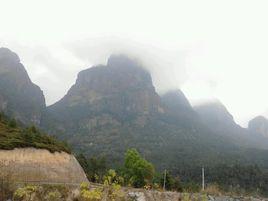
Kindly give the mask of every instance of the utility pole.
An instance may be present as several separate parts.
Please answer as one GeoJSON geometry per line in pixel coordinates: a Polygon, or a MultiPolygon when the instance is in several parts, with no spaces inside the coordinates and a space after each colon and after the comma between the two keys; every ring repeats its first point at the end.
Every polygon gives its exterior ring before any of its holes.
{"type": "Polygon", "coordinates": [[[163,189],[164,191],[166,187],[166,176],[167,172],[165,168],[164,174],[164,178],[163,189]]]}
{"type": "Polygon", "coordinates": [[[205,178],[204,168],[203,166],[202,169],[202,189],[204,192],[205,186],[205,179],[204,176],[205,178]]]}

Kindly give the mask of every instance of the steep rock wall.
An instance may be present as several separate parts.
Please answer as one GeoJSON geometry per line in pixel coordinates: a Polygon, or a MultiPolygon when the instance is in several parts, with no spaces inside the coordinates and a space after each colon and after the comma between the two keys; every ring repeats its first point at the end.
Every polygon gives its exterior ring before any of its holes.
{"type": "Polygon", "coordinates": [[[78,162],[74,156],[63,152],[58,152],[52,153],[47,150],[43,149],[25,148],[18,148],[20,149],[8,150],[0,150],[0,171],[2,175],[17,182],[36,182],[41,184],[44,183],[58,183],[77,184],[82,182],[87,181],[86,175],[78,162]]]}

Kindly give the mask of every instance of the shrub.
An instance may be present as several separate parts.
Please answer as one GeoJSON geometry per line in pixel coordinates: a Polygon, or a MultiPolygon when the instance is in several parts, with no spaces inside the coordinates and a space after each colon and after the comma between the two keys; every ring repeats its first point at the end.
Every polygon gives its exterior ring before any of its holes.
{"type": "Polygon", "coordinates": [[[152,181],[154,174],[154,166],[143,158],[140,155],[135,149],[130,149],[126,152],[125,157],[125,161],[124,165],[125,173],[125,177],[132,186],[137,187],[142,187],[148,184],[152,183],[152,181]]]}
{"type": "Polygon", "coordinates": [[[102,199],[102,196],[103,192],[102,194],[103,189],[99,188],[94,189],[90,189],[90,187],[89,183],[85,182],[84,182],[80,184],[80,196],[79,200],[84,201],[98,201],[102,199]]]}
{"type": "Polygon", "coordinates": [[[84,201],[100,201],[102,198],[102,193],[101,189],[98,189],[88,190],[85,189],[80,192],[81,193],[80,197],[81,195],[81,200],[84,201]]]}
{"type": "Polygon", "coordinates": [[[15,191],[13,197],[14,201],[21,201],[25,199],[27,200],[31,200],[34,193],[36,192],[37,188],[36,186],[31,185],[27,185],[27,186],[19,188],[15,191]]]}
{"type": "Polygon", "coordinates": [[[45,196],[45,200],[48,201],[61,201],[61,197],[62,197],[61,193],[59,191],[55,190],[56,191],[48,192],[49,193],[45,196]]]}

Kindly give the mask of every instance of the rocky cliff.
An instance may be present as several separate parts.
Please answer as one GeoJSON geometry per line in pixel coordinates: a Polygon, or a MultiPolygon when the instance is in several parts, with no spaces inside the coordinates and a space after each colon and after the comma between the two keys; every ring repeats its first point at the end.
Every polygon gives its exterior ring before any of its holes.
{"type": "Polygon", "coordinates": [[[186,158],[200,157],[202,159],[195,161],[198,163],[205,158],[209,157],[207,153],[214,158],[218,158],[218,152],[214,149],[221,150],[233,145],[224,140],[210,132],[200,121],[183,93],[179,90],[165,94],[161,97],[157,94],[153,85],[150,73],[139,63],[125,56],[119,55],[114,55],[109,58],[106,65],[94,66],[79,73],[76,82],[62,99],[53,105],[48,107],[42,119],[42,127],[47,130],[72,144],[75,150],[84,152],[91,155],[105,155],[113,164],[120,162],[126,149],[135,147],[150,160],[155,163],[158,167],[167,166],[176,166],[173,162],[182,160],[188,162],[186,158]],[[208,149],[203,149],[206,145],[208,149]]]}
{"type": "Polygon", "coordinates": [[[20,121],[25,124],[33,124],[38,125],[40,124],[41,114],[45,106],[45,101],[43,93],[38,86],[32,83],[24,67],[21,63],[19,57],[13,52],[6,48],[0,48],[0,110],[6,114],[20,121]]]}
{"type": "Polygon", "coordinates": [[[47,150],[43,149],[25,148],[18,148],[20,149],[8,150],[0,150],[0,175],[5,176],[4,178],[10,179],[16,182],[33,182],[42,184],[46,183],[50,184],[57,183],[78,184],[87,180],[86,176],[81,167],[73,155],[68,154],[64,152],[58,152],[52,153],[47,150]]]}

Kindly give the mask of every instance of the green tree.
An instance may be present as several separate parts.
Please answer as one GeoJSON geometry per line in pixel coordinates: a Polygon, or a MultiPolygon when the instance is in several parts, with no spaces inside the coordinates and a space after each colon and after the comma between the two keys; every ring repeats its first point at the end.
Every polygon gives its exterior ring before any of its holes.
{"type": "Polygon", "coordinates": [[[11,119],[8,123],[8,126],[12,128],[16,128],[17,127],[17,123],[15,119],[11,119]]]}
{"type": "Polygon", "coordinates": [[[136,149],[128,149],[125,155],[124,169],[125,171],[125,177],[129,184],[133,185],[135,187],[142,187],[146,185],[147,184],[151,184],[154,174],[154,166],[149,162],[140,156],[136,149]]]}
{"type": "Polygon", "coordinates": [[[88,179],[92,182],[101,182],[102,178],[103,177],[105,173],[107,168],[106,163],[106,161],[104,157],[96,158],[98,157],[91,157],[90,159],[86,158],[83,154],[79,154],[77,157],[78,160],[80,164],[84,170],[87,175],[88,179]]]}

